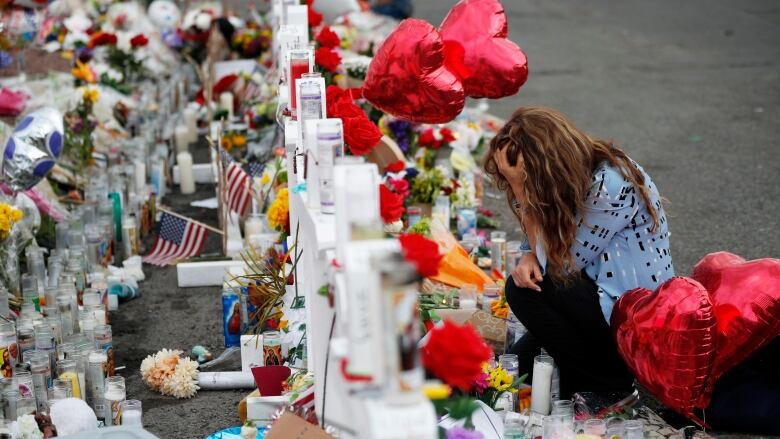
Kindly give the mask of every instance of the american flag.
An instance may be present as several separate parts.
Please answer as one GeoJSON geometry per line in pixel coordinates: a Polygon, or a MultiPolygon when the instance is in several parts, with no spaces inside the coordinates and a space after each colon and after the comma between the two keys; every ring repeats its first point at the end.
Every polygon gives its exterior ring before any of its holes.
{"type": "Polygon", "coordinates": [[[201,225],[190,220],[180,218],[163,212],[160,224],[159,232],[152,251],[143,258],[143,262],[160,266],[166,266],[177,260],[199,255],[203,247],[207,233],[207,229],[201,225]]]}
{"type": "Polygon", "coordinates": [[[251,200],[251,195],[249,190],[250,180],[249,175],[243,169],[240,164],[233,161],[229,163],[226,169],[226,187],[228,208],[242,216],[246,210],[251,200]]]}

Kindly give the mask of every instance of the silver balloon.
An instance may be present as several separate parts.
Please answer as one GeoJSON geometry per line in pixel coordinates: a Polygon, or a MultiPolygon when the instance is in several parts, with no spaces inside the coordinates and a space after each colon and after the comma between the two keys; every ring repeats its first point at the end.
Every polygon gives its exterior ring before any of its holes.
{"type": "Polygon", "coordinates": [[[3,181],[14,191],[22,191],[33,187],[52,169],[63,148],[64,142],[64,131],[62,114],[56,109],[47,107],[28,114],[16,127],[4,147],[2,167],[3,181]]]}

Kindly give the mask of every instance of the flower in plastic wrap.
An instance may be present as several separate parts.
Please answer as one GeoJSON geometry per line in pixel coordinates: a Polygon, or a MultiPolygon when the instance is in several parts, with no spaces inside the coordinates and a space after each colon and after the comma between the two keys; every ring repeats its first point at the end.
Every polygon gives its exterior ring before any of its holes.
{"type": "Polygon", "coordinates": [[[469,391],[475,381],[483,373],[482,364],[489,360],[493,355],[492,349],[486,345],[483,339],[474,327],[468,324],[458,325],[446,319],[442,325],[434,327],[429,333],[428,341],[422,349],[422,363],[433,374],[451,386],[456,387],[464,391],[469,391]]]}
{"type": "Polygon", "coordinates": [[[29,189],[36,185],[53,167],[62,150],[64,137],[63,117],[55,108],[44,108],[28,114],[16,127],[5,145],[2,166],[3,181],[14,191],[20,191],[29,189]]]}
{"type": "Polygon", "coordinates": [[[41,439],[44,437],[42,432],[40,431],[34,416],[28,414],[19,417],[15,422],[11,424],[11,429],[15,438],[20,439],[41,439]]]}
{"type": "Polygon", "coordinates": [[[19,222],[23,216],[23,211],[5,203],[0,203],[0,240],[5,239],[9,234],[15,223],[19,222]]]}
{"type": "Polygon", "coordinates": [[[407,261],[411,262],[422,276],[426,277],[435,276],[438,272],[438,267],[442,257],[440,253],[439,246],[435,241],[431,240],[420,234],[414,233],[407,233],[399,237],[402,252],[407,261]]]}
{"type": "Polygon", "coordinates": [[[181,358],[182,351],[165,349],[147,357],[141,363],[141,374],[144,381],[150,388],[164,395],[169,395],[178,398],[189,398],[195,395],[199,388],[197,384],[198,374],[198,363],[188,358],[181,358]]]}

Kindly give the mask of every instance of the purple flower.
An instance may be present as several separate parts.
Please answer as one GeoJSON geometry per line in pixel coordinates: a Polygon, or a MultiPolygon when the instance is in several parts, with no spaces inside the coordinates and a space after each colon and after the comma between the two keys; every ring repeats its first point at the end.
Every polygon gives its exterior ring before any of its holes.
{"type": "Polygon", "coordinates": [[[484,439],[484,436],[480,432],[473,430],[469,430],[465,428],[461,427],[456,427],[447,431],[446,439],[484,439]]]}
{"type": "Polygon", "coordinates": [[[400,119],[396,119],[388,123],[388,127],[391,131],[395,139],[399,146],[402,151],[407,152],[410,145],[410,139],[409,132],[412,126],[410,122],[400,119]]]}
{"type": "Polygon", "coordinates": [[[11,65],[13,61],[13,58],[8,52],[0,50],[0,68],[5,68],[11,65]]]}
{"type": "Polygon", "coordinates": [[[177,30],[169,30],[171,31],[166,31],[162,33],[162,39],[164,43],[168,46],[173,49],[178,49],[182,47],[184,42],[182,38],[179,34],[177,30]]]}
{"type": "Polygon", "coordinates": [[[75,54],[78,60],[85,64],[89,62],[92,58],[93,54],[92,50],[86,47],[84,47],[76,49],[75,54]]]}

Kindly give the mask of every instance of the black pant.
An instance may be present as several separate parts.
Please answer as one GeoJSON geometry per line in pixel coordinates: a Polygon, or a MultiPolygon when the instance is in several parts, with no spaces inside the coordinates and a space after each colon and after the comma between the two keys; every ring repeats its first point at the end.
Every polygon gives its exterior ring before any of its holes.
{"type": "Polygon", "coordinates": [[[633,377],[619,354],[609,325],[604,318],[598,299],[596,284],[584,274],[563,285],[557,285],[546,275],[541,285],[542,292],[518,287],[510,276],[506,285],[506,297],[509,305],[515,315],[528,331],[509,351],[518,355],[521,373],[532,371],[534,358],[542,347],[553,357],[560,371],[560,382],[561,398],[569,398],[576,392],[632,392],[633,377]]]}

